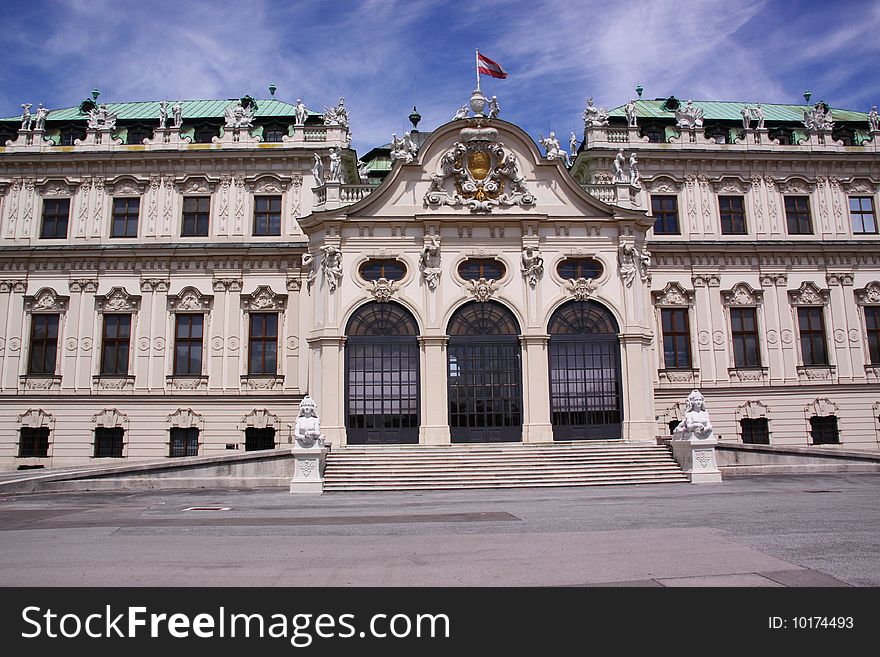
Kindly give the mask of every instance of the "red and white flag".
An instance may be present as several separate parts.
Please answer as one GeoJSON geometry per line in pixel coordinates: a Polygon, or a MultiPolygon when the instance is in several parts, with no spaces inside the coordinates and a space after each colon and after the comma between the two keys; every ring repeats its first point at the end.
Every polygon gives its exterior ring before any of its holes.
{"type": "Polygon", "coordinates": [[[503,79],[507,78],[507,74],[498,63],[484,56],[477,51],[477,60],[478,74],[487,75],[496,78],[503,79]]]}

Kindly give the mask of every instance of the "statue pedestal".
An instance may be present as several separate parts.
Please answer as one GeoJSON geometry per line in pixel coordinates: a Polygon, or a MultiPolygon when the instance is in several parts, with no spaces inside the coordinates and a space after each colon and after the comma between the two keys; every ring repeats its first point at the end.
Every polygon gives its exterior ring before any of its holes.
{"type": "Polygon", "coordinates": [[[323,487],[324,479],[323,475],[328,447],[317,441],[312,447],[293,446],[292,451],[294,459],[294,473],[290,483],[290,494],[310,494],[319,495],[323,493],[323,487]]]}
{"type": "Polygon", "coordinates": [[[718,441],[713,437],[698,440],[692,433],[682,433],[682,438],[675,437],[671,442],[674,457],[693,484],[710,483],[722,483],[722,474],[717,466],[715,454],[715,447],[718,441]]]}

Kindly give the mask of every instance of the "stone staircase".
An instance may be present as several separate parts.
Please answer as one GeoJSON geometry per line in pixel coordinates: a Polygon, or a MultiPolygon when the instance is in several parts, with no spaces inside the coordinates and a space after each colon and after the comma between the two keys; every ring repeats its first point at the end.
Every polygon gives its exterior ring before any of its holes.
{"type": "Polygon", "coordinates": [[[327,458],[324,491],[394,491],[613,485],[660,483],[684,483],[688,481],[666,447],[647,443],[595,442],[587,443],[580,441],[545,444],[526,444],[516,443],[442,446],[352,446],[332,449],[327,458]]]}

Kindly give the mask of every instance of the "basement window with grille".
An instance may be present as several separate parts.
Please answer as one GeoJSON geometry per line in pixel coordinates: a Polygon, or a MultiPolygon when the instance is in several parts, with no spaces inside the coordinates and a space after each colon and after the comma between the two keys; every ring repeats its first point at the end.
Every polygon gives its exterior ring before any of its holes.
{"type": "Polygon", "coordinates": [[[124,434],[125,432],[123,428],[111,428],[99,427],[95,429],[94,458],[123,458],[124,434]]]}
{"type": "Polygon", "coordinates": [[[245,434],[245,451],[251,451],[273,449],[275,448],[275,428],[255,428],[251,427],[246,429],[245,434]]]}
{"type": "Polygon", "coordinates": [[[49,427],[43,428],[23,427],[20,429],[19,452],[18,456],[21,458],[44,458],[48,456],[49,433],[49,427]]]}

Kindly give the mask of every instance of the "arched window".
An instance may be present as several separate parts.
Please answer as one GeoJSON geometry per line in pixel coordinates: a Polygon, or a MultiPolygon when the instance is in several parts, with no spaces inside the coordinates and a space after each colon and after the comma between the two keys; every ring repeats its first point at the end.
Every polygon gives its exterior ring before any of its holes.
{"type": "Polygon", "coordinates": [[[587,258],[566,258],[557,265],[557,272],[561,278],[568,280],[581,278],[588,279],[595,279],[600,277],[604,270],[602,263],[595,259],[586,257],[587,258]]]}
{"type": "Polygon", "coordinates": [[[504,265],[498,260],[487,258],[469,258],[460,263],[458,267],[458,274],[465,280],[477,280],[481,279],[492,280],[499,280],[504,276],[506,269],[504,265]]]}
{"type": "Polygon", "coordinates": [[[359,273],[362,278],[367,281],[376,281],[383,279],[390,281],[401,281],[405,276],[407,271],[404,263],[398,260],[394,259],[370,258],[359,266],[359,273]]]}

